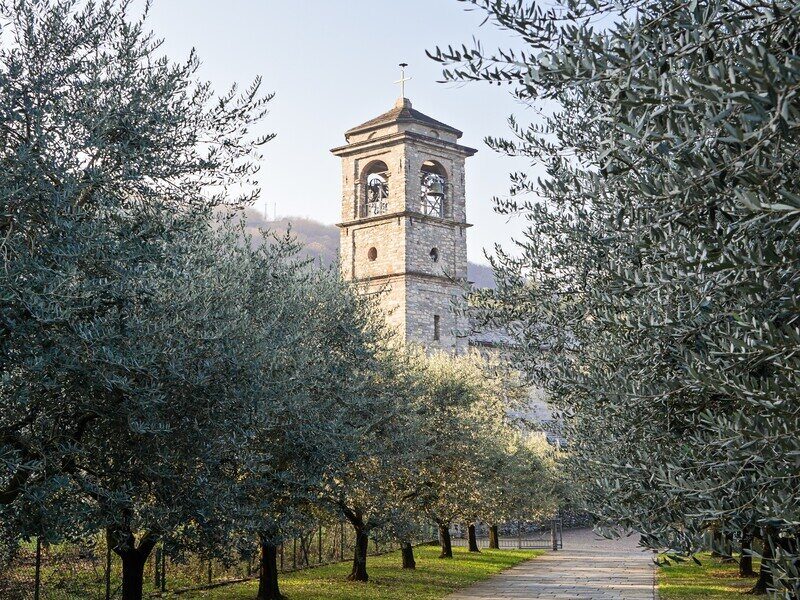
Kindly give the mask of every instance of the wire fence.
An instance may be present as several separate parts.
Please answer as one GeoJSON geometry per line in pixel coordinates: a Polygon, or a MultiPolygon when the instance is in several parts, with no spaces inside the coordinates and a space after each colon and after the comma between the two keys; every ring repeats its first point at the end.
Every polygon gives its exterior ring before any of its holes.
{"type": "MultiPolygon", "coordinates": [[[[0,598],[26,600],[110,600],[121,597],[121,559],[108,548],[104,535],[99,534],[82,541],[49,545],[35,541],[24,544],[18,549],[10,563],[0,567],[0,598]]],[[[144,595],[153,598],[166,594],[218,586],[250,579],[259,575],[258,548],[254,541],[222,558],[210,560],[191,554],[172,554],[160,543],[151,554],[145,566],[144,595]]],[[[284,573],[352,559],[355,546],[355,534],[349,524],[343,522],[316,527],[285,541],[278,549],[278,568],[284,573]]],[[[395,541],[373,537],[369,544],[369,554],[373,556],[399,549],[395,541]]],[[[435,539],[434,530],[426,528],[418,533],[419,542],[435,539]]]]}
{"type": "MultiPolygon", "coordinates": [[[[498,548],[503,549],[535,549],[558,550],[563,548],[563,530],[566,524],[559,513],[554,518],[535,521],[511,521],[498,524],[498,548]]],[[[468,528],[460,524],[453,524],[450,529],[452,547],[468,547],[468,528]]],[[[490,548],[489,527],[486,523],[476,523],[476,541],[478,548],[490,548]]]]}
{"type": "MultiPolygon", "coordinates": [[[[548,523],[525,524],[525,526],[509,525],[503,526],[502,531],[497,540],[499,549],[534,549],[559,550],[563,548],[563,525],[560,519],[554,519],[548,523]]],[[[465,547],[469,545],[466,532],[462,530],[452,536],[451,543],[453,547],[465,547]]],[[[487,531],[479,531],[475,541],[479,549],[490,548],[490,542],[487,531]]]]}

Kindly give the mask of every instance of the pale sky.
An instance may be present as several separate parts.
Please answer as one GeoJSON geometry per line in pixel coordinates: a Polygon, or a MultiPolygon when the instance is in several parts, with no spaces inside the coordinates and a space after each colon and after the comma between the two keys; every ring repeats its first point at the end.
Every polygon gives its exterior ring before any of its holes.
{"type": "Polygon", "coordinates": [[[487,24],[481,27],[482,13],[465,11],[468,5],[456,0],[155,0],[148,25],[165,41],[166,52],[174,61],[185,57],[192,46],[196,48],[203,64],[199,77],[209,80],[222,92],[234,81],[247,86],[257,74],[263,77],[263,90],[277,92],[262,131],[277,133],[277,138],[263,147],[264,162],[260,176],[263,190],[258,209],[268,205],[270,217],[276,207],[278,216],[306,216],[328,224],[340,221],[341,175],[339,160],[328,151],[344,143],[343,131],[390,109],[398,96],[399,62],[408,62],[406,92],[416,109],[465,132],[460,142],[480,151],[467,161],[467,217],[473,225],[468,234],[469,260],[485,263],[482,249],[498,242],[505,244],[522,225],[492,212],[491,196],[507,194],[509,171],[527,168],[525,163],[496,155],[482,142],[486,135],[503,135],[508,131],[506,119],[513,111],[521,121],[536,118],[512,98],[507,89],[480,83],[459,86],[439,83],[442,68],[425,56],[425,50],[440,45],[469,43],[474,35],[488,48],[513,44],[506,34],[487,24]]]}

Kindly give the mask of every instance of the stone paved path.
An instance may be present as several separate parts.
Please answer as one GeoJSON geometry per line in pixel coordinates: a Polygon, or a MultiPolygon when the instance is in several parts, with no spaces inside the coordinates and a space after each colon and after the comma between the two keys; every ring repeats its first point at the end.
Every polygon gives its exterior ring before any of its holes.
{"type": "Polygon", "coordinates": [[[564,531],[564,550],[552,552],[517,566],[483,582],[449,596],[447,600],[474,600],[505,599],[528,600],[550,599],[593,600],[654,600],[654,569],[651,553],[642,551],[637,548],[638,539],[634,537],[611,541],[600,538],[589,530],[564,531]]]}

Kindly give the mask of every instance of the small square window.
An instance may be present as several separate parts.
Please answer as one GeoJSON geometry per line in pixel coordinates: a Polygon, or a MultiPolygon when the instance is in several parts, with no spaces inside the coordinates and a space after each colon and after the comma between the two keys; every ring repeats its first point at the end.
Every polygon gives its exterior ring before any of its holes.
{"type": "Polygon", "coordinates": [[[440,316],[438,315],[434,315],[434,332],[433,337],[434,341],[439,341],[440,339],[440,316]]]}

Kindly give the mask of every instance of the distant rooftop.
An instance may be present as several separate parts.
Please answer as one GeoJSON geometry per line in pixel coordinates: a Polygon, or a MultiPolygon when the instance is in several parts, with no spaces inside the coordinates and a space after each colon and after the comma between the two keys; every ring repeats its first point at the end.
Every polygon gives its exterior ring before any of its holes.
{"type": "Polygon", "coordinates": [[[430,117],[413,108],[410,100],[406,98],[399,98],[392,109],[345,132],[345,137],[396,123],[417,123],[455,134],[459,138],[463,135],[461,131],[444,123],[430,117]]]}

